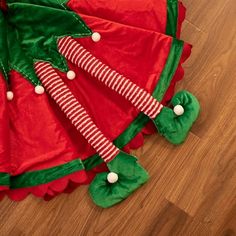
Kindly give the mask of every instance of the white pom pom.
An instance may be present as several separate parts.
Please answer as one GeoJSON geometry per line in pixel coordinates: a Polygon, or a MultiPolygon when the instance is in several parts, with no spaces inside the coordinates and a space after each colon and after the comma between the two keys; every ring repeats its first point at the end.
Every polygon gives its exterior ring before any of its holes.
{"type": "Polygon", "coordinates": [[[101,40],[101,36],[98,32],[94,32],[92,35],[92,40],[95,42],[99,42],[101,40]]]}
{"type": "Polygon", "coordinates": [[[67,77],[70,81],[71,80],[75,79],[76,75],[74,71],[70,70],[67,72],[67,77]]]}
{"type": "Polygon", "coordinates": [[[110,172],[107,176],[107,181],[112,184],[117,182],[118,180],[118,175],[116,173],[112,172],[110,172]]]}
{"type": "Polygon", "coordinates": [[[11,91],[7,91],[7,100],[9,101],[13,100],[14,96],[13,92],[11,91]]]}
{"type": "Polygon", "coordinates": [[[45,90],[43,86],[39,85],[38,84],[35,88],[35,93],[40,95],[44,93],[45,90]]]}
{"type": "Polygon", "coordinates": [[[184,113],[184,108],[180,105],[176,105],[173,110],[176,115],[179,116],[183,115],[184,113]]]}

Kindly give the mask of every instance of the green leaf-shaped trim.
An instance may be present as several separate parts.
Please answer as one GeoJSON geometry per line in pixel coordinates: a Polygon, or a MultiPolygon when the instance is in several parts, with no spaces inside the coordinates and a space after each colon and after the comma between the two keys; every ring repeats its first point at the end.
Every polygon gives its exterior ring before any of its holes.
{"type": "Polygon", "coordinates": [[[25,54],[24,50],[22,50],[20,42],[18,39],[19,35],[15,29],[9,26],[8,27],[8,46],[11,52],[9,54],[9,60],[10,68],[20,73],[26,78],[33,84],[36,86],[41,84],[41,83],[35,73],[33,65],[33,60],[32,60],[25,54]]]}
{"type": "Polygon", "coordinates": [[[11,67],[21,73],[35,85],[41,84],[40,83],[34,72],[33,63],[36,60],[41,60],[50,62],[56,68],[64,72],[68,70],[67,64],[65,58],[58,52],[57,45],[57,38],[65,36],[72,36],[77,38],[91,36],[92,32],[77,14],[58,3],[58,7],[50,6],[39,5],[28,3],[15,2],[8,4],[8,11],[6,16],[8,27],[8,47],[10,55],[9,59],[11,67]]]}

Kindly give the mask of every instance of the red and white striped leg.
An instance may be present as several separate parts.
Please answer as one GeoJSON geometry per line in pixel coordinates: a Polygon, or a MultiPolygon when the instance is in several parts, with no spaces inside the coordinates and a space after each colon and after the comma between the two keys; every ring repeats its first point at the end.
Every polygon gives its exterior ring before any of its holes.
{"type": "Polygon", "coordinates": [[[129,79],[115,71],[95,57],[81,45],[75,40],[71,37],[64,37],[58,40],[58,46],[60,53],[73,63],[84,70],[92,75],[102,82],[107,86],[118,93],[123,96],[133,104],[137,109],[141,111],[153,120],[158,115],[163,107],[163,105],[156,100],[156,99],[143,89],[138,86],[129,80],[129,79]]]}
{"type": "Polygon", "coordinates": [[[46,62],[38,62],[34,64],[36,73],[43,85],[47,91],[59,106],[79,132],[81,133],[88,142],[97,152],[100,156],[105,162],[109,162],[115,158],[120,152],[120,151],[112,142],[108,140],[98,128],[87,113],[85,109],[79,102],[72,93],[60,77],[50,63],[46,62]]]}

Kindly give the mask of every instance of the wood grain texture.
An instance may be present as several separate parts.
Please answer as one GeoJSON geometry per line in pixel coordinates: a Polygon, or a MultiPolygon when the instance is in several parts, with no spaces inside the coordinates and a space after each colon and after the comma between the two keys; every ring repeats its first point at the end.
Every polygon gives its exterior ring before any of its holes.
{"type": "Polygon", "coordinates": [[[188,10],[183,29],[182,38],[194,45],[192,56],[185,65],[185,79],[179,85],[179,89],[184,88],[195,94],[199,98],[202,108],[201,114],[186,142],[182,146],[175,147],[157,135],[146,137],[144,146],[135,152],[143,166],[148,170],[151,176],[150,181],[122,203],[112,208],[105,210],[96,207],[89,198],[86,186],[80,188],[70,195],[62,195],[49,202],[45,202],[31,196],[22,202],[17,203],[4,199],[0,204],[0,236],[37,235],[113,235],[142,236],[157,235],[170,236],[174,235],[193,236],[231,236],[236,235],[236,120],[236,30],[235,22],[236,18],[236,0],[200,0],[196,1],[184,0],[188,10]]]}

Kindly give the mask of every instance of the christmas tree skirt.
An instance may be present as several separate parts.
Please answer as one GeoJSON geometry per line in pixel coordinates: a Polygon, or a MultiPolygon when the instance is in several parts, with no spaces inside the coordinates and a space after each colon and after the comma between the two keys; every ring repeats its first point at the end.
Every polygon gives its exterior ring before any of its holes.
{"type": "Polygon", "coordinates": [[[185,16],[185,7],[176,0],[106,1],[107,0],[96,1],[72,0],[67,2],[60,0],[9,0],[0,4],[0,122],[0,198],[7,196],[14,200],[22,200],[29,194],[49,200],[63,192],[69,193],[81,185],[89,185],[89,192],[94,203],[105,208],[121,202],[148,180],[148,173],[139,163],[137,158],[129,154],[130,150],[143,146],[143,135],[158,133],[175,145],[183,143],[199,113],[199,102],[189,91],[174,92],[176,83],[183,78],[184,73],[182,65],[191,54],[191,45],[180,40],[181,26],[185,16]]]}

